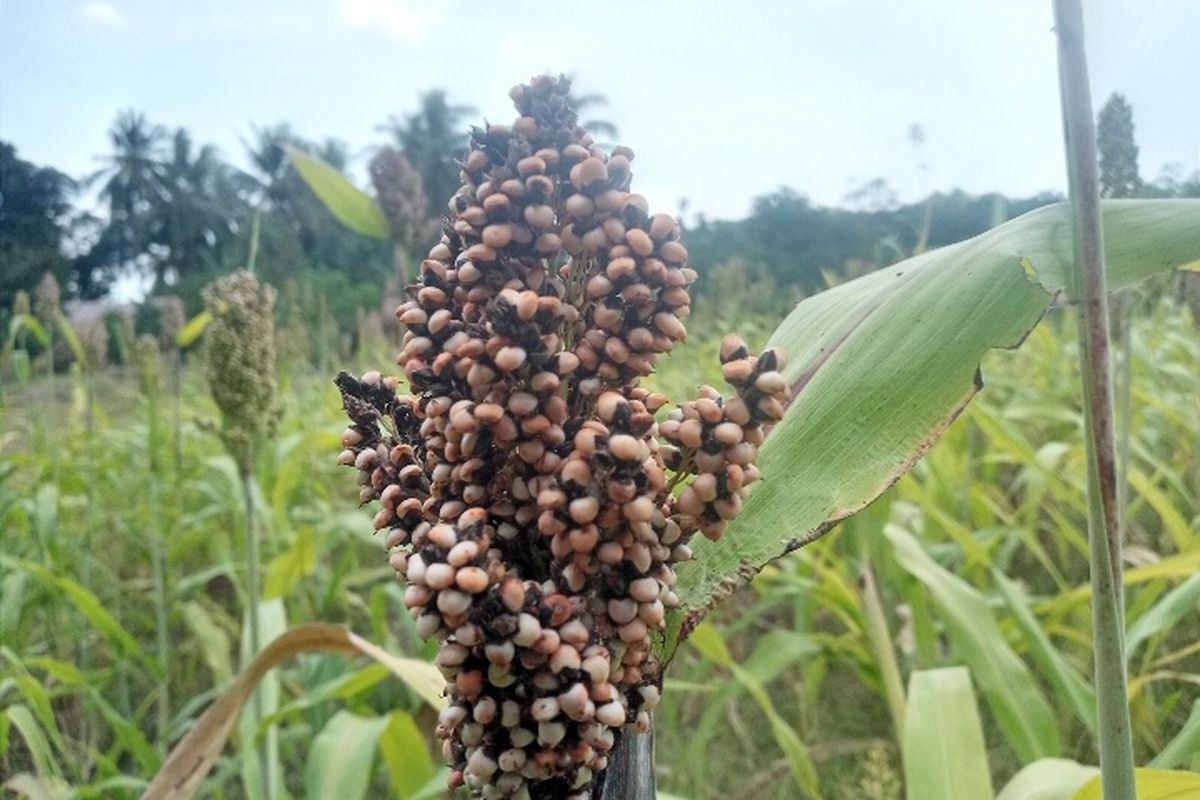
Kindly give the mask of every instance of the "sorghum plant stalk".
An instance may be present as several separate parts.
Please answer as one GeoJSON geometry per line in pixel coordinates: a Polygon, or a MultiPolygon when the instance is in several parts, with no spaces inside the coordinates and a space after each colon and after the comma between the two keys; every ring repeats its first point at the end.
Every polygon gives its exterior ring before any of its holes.
{"type": "MultiPolygon", "coordinates": [[[[44,382],[45,394],[44,403],[50,419],[55,417],[56,396],[53,378],[55,370],[56,326],[60,314],[61,292],[59,283],[52,273],[46,272],[36,285],[33,300],[33,313],[43,327],[47,338],[46,351],[44,356],[47,376],[51,379],[44,382]]],[[[56,451],[52,449],[52,467],[56,477],[58,473],[58,462],[56,451]]]]}
{"type": "MultiPolygon", "coordinates": [[[[250,272],[240,271],[219,279],[204,290],[204,301],[213,318],[206,331],[206,373],[213,397],[221,413],[221,438],[237,464],[241,478],[245,515],[246,587],[251,653],[257,655],[262,645],[259,629],[258,609],[259,547],[254,521],[253,465],[257,447],[273,433],[277,418],[276,405],[274,322],[273,312],[276,294],[273,288],[258,281],[250,272]]],[[[260,769],[265,797],[271,797],[270,774],[265,753],[260,750],[260,769]]],[[[263,714],[261,693],[255,692],[255,717],[261,721],[263,714]]]]}
{"type": "Polygon", "coordinates": [[[53,274],[46,272],[36,285],[33,303],[33,313],[43,326],[49,339],[48,351],[49,369],[53,373],[54,363],[54,335],[60,313],[61,299],[61,292],[59,284],[53,274]]]}
{"type": "MultiPolygon", "coordinates": [[[[135,351],[136,365],[140,387],[147,406],[147,435],[146,446],[149,457],[148,492],[151,519],[162,519],[159,476],[162,466],[159,454],[162,445],[160,407],[162,393],[163,367],[158,338],[146,333],[138,338],[135,351]]],[[[157,656],[161,673],[159,678],[156,701],[157,719],[157,734],[160,745],[165,743],[169,727],[170,717],[169,670],[170,662],[170,645],[168,624],[166,532],[162,525],[151,525],[152,534],[150,543],[154,591],[157,656]]]]}
{"type": "Polygon", "coordinates": [[[181,408],[182,401],[181,382],[182,355],[176,339],[186,323],[184,304],[180,298],[172,295],[162,298],[161,333],[163,350],[168,354],[169,362],[170,388],[172,403],[172,418],[171,422],[174,475],[177,489],[181,475],[183,459],[182,452],[181,408]]]}
{"type": "Polygon", "coordinates": [[[1109,344],[1109,315],[1094,122],[1088,76],[1081,3],[1077,0],[1053,0],[1058,49],[1059,78],[1072,214],[1076,284],[1074,288],[1079,304],[1080,361],[1088,476],[1089,546],[1092,599],[1093,639],[1101,777],[1104,800],[1136,799],[1135,774],[1124,643],[1123,518],[1121,474],[1115,441],[1113,390],[1109,344]]]}
{"type": "Polygon", "coordinates": [[[595,146],[567,104],[568,81],[542,76],[511,90],[519,115],[514,123],[474,130],[441,240],[429,253],[396,316],[407,329],[398,361],[412,394],[396,395],[401,380],[372,371],[356,379],[344,373],[337,378],[351,422],[339,461],[358,470],[361,502],[380,502],[375,519],[421,635],[442,641],[436,661],[447,680],[448,704],[437,724],[453,786],[465,785],[480,798],[589,798],[624,731],[647,731],[661,691],[662,667],[652,649],[652,636],[676,604],[674,566],[690,558],[689,540],[696,532],[718,539],[760,473],[754,463],[767,426],[782,417],[787,389],[776,350],[753,356],[736,336],[726,337],[719,351],[730,397],[709,386],[658,421],[668,399],[639,385],[658,359],[682,339],[694,279],[676,221],[630,191],[633,151],[620,146],[608,154],[595,146]]]}

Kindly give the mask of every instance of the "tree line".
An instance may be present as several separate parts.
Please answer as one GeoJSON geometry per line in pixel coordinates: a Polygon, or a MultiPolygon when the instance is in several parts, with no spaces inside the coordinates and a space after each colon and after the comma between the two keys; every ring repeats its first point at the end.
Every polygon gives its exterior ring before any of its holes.
{"type": "MultiPolygon", "coordinates": [[[[309,189],[288,158],[289,147],[305,151],[344,171],[351,160],[350,148],[338,140],[306,140],[285,124],[253,129],[244,141],[247,169],[232,166],[213,146],[199,143],[184,129],[168,130],[133,110],[121,113],[109,130],[109,151],[94,174],[75,177],[23,160],[12,143],[0,142],[0,316],[9,312],[18,292],[30,292],[44,274],[53,275],[69,296],[90,299],[106,296],[119,276],[137,275],[149,286],[150,295],[178,295],[190,312],[199,309],[201,286],[252,261],[261,278],[284,289],[280,313],[289,313],[287,304],[318,305],[344,329],[352,328],[362,309],[380,309],[385,291],[398,289],[397,264],[420,253],[435,239],[445,202],[458,185],[459,158],[472,108],[451,102],[444,91],[421,94],[415,112],[390,118],[379,128],[386,141],[373,148],[370,169],[374,189],[403,253],[341,227],[309,189]],[[81,203],[93,195],[96,208],[81,208],[81,203]]],[[[687,240],[692,262],[701,266],[700,295],[721,298],[736,294],[743,309],[761,302],[768,313],[841,279],[889,264],[922,250],[964,239],[1016,215],[1061,198],[1051,192],[1018,199],[995,194],[937,193],[917,203],[898,205],[882,180],[877,180],[849,200],[859,207],[822,207],[787,187],[757,197],[747,218],[714,221],[701,215],[688,225],[687,240]]],[[[1132,110],[1125,98],[1114,94],[1101,110],[1098,121],[1102,180],[1106,196],[1200,196],[1200,178],[1171,176],[1147,184],[1140,176],[1132,110]]],[[[585,124],[603,138],[617,140],[617,128],[608,121],[589,119],[585,124]]],[[[602,95],[577,95],[577,105],[585,113],[605,104],[602,95]]]]}

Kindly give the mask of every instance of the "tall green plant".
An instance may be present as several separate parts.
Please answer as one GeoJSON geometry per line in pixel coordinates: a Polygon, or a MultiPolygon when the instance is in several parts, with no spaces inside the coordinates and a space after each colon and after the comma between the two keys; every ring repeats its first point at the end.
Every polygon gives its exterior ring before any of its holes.
{"type": "MultiPolygon", "coordinates": [[[[262,650],[258,606],[261,594],[259,587],[260,559],[255,505],[254,464],[257,451],[274,431],[277,419],[273,307],[276,295],[273,288],[261,283],[249,272],[239,272],[217,280],[205,292],[205,303],[211,319],[206,331],[206,370],[211,392],[221,414],[220,438],[237,465],[243,495],[245,535],[247,612],[251,656],[262,650]]],[[[265,800],[273,797],[271,781],[272,769],[262,750],[259,767],[265,800]]],[[[256,693],[256,719],[263,718],[262,695],[256,693]]]]}
{"type": "MultiPolygon", "coordinates": [[[[156,520],[166,519],[160,495],[160,482],[156,477],[164,467],[161,456],[164,446],[161,412],[163,366],[158,338],[145,334],[138,338],[136,349],[136,364],[139,382],[146,405],[146,452],[148,456],[149,517],[156,520]]],[[[170,687],[169,678],[171,659],[167,586],[167,531],[165,525],[152,525],[150,546],[152,566],[157,658],[160,673],[156,700],[157,716],[156,729],[160,745],[165,744],[170,722],[170,687]]]]}
{"type": "Polygon", "coordinates": [[[1100,763],[1105,800],[1128,800],[1136,795],[1124,641],[1124,610],[1122,508],[1117,455],[1109,342],[1109,314],[1095,134],[1084,39],[1083,18],[1080,0],[1055,0],[1054,4],[1064,128],[1073,223],[1076,295],[1079,299],[1080,368],[1083,379],[1084,427],[1088,469],[1088,523],[1091,563],[1092,601],[1100,763]]]}

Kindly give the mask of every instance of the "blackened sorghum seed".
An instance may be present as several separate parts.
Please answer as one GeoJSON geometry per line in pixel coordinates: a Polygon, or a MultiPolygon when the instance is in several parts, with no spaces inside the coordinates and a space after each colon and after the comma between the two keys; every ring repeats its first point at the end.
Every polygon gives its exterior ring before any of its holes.
{"type": "Polygon", "coordinates": [[[733,395],[725,399],[710,386],[657,421],[667,399],[638,385],[664,354],[685,338],[692,271],[675,220],[629,192],[633,152],[621,146],[606,156],[576,123],[565,79],[540,76],[510,92],[520,115],[513,125],[476,129],[462,164],[463,185],[448,206],[442,238],[429,252],[396,317],[407,329],[398,362],[412,394],[397,395],[397,380],[373,371],[357,379],[343,372],[337,380],[351,424],[342,435],[339,462],[358,470],[361,502],[380,501],[373,524],[384,531],[388,560],[406,586],[403,598],[421,635],[441,640],[436,663],[446,677],[448,702],[437,723],[453,787],[463,785],[482,798],[586,797],[623,729],[645,730],[660,696],[661,666],[651,649],[651,633],[663,629],[666,610],[677,605],[674,565],[691,557],[690,536],[720,537],[759,474],[754,464],[766,427],[781,419],[788,390],[780,351],[753,356],[739,338],[725,337],[719,355],[733,395]]]}

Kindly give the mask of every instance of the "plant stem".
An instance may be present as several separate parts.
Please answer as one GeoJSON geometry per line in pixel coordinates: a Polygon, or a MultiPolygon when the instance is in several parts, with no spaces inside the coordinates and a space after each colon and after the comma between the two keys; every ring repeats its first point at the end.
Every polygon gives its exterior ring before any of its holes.
{"type": "MultiPolygon", "coordinates": [[[[259,559],[257,535],[254,518],[255,512],[252,472],[248,469],[243,469],[242,480],[245,514],[245,536],[247,613],[249,618],[250,658],[255,657],[261,650],[259,611],[259,559]]],[[[270,767],[265,741],[260,747],[252,742],[247,744],[257,750],[263,799],[268,800],[272,797],[270,767]]],[[[260,686],[254,690],[254,720],[256,729],[264,716],[262,691],[260,686]]]]}
{"type": "Polygon", "coordinates": [[[1088,496],[1094,650],[1102,792],[1104,800],[1130,800],[1136,796],[1123,626],[1122,521],[1115,440],[1112,374],[1110,368],[1108,306],[1104,262],[1094,121],[1090,95],[1080,0],[1054,0],[1060,83],[1071,203],[1076,274],[1075,298],[1080,304],[1079,335],[1088,476],[1088,496]]]}
{"type": "Polygon", "coordinates": [[[169,616],[167,592],[166,524],[160,497],[160,479],[161,464],[159,456],[161,429],[159,398],[157,387],[150,386],[147,393],[147,447],[149,470],[147,477],[151,540],[150,544],[155,616],[157,660],[160,673],[156,698],[157,723],[156,728],[156,740],[161,748],[167,745],[170,716],[169,667],[170,663],[169,616]]]}
{"type": "Polygon", "coordinates": [[[604,779],[596,795],[596,800],[656,800],[654,764],[653,732],[639,733],[628,731],[622,733],[610,757],[609,765],[604,773],[604,779]]]}
{"type": "MultiPolygon", "coordinates": [[[[168,741],[168,732],[170,720],[169,667],[170,663],[170,646],[168,624],[169,619],[167,606],[165,536],[163,531],[156,526],[151,547],[156,627],[156,640],[160,673],[157,700],[157,738],[159,745],[165,747],[168,741]]],[[[157,499],[157,479],[151,475],[152,514],[157,515],[160,509],[157,499]]]]}
{"type": "Polygon", "coordinates": [[[172,405],[172,444],[174,461],[173,465],[174,491],[178,495],[183,469],[182,435],[181,430],[182,404],[182,353],[178,347],[172,347],[170,354],[170,362],[172,405]]]}
{"type": "Polygon", "coordinates": [[[1132,440],[1132,386],[1133,382],[1132,363],[1132,338],[1133,302],[1132,289],[1114,295],[1113,325],[1117,346],[1116,373],[1114,377],[1115,387],[1115,400],[1117,412],[1116,427],[1118,446],[1118,475],[1119,501],[1123,527],[1127,521],[1124,516],[1128,505],[1129,492],[1128,473],[1132,440]]]}

